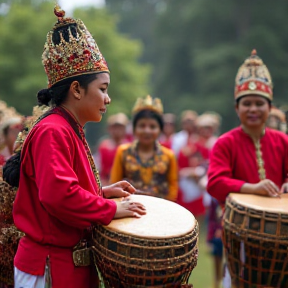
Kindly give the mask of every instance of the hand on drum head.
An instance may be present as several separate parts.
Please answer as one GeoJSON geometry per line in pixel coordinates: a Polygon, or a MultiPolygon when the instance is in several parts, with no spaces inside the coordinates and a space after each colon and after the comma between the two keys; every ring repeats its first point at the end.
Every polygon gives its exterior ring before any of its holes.
{"type": "Polygon", "coordinates": [[[288,193],[288,183],[284,183],[281,188],[280,193],[283,194],[284,193],[288,193]]]}
{"type": "Polygon", "coordinates": [[[146,214],[146,209],[144,205],[140,203],[136,202],[132,202],[129,198],[125,198],[123,201],[119,202],[117,202],[117,209],[114,218],[115,219],[130,217],[133,217],[140,218],[141,216],[146,214]]]}
{"type": "Polygon", "coordinates": [[[276,184],[272,181],[268,179],[266,179],[261,181],[256,184],[251,184],[254,185],[254,194],[255,194],[272,197],[280,197],[281,192],[276,184]]]}
{"type": "Polygon", "coordinates": [[[108,186],[103,187],[103,194],[105,198],[116,198],[127,197],[135,193],[136,190],[129,182],[125,181],[120,181],[108,186]]]}

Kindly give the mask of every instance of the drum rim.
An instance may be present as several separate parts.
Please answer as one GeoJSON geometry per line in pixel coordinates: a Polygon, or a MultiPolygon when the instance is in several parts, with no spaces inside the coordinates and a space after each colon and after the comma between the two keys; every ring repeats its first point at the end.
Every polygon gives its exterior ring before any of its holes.
{"type": "MultiPolygon", "coordinates": [[[[164,201],[169,203],[169,205],[174,205],[186,212],[187,210],[187,216],[188,214],[193,222],[191,226],[191,229],[187,229],[184,231],[180,231],[177,233],[166,235],[158,235],[160,234],[154,235],[144,235],[142,234],[140,235],[131,231],[126,231],[122,229],[121,225],[116,225],[115,223],[123,221],[127,221],[130,218],[123,219],[116,219],[112,220],[110,224],[106,225],[103,225],[104,228],[113,232],[116,231],[116,232],[135,237],[143,238],[148,239],[167,239],[181,237],[186,235],[194,231],[199,225],[196,218],[195,217],[190,211],[178,204],[174,202],[164,199],[157,197],[146,195],[137,195],[133,194],[131,195],[132,201],[136,201],[141,202],[141,199],[154,199],[151,201],[161,201],[165,202],[164,201]]],[[[131,217],[130,219],[134,221],[135,221],[139,220],[137,218],[133,218],[131,217]]],[[[188,220],[182,219],[183,223],[188,220]]],[[[115,199],[113,200],[120,201],[120,199],[119,199],[115,199]]],[[[139,219],[141,222],[141,218],[139,219]]],[[[144,217],[146,216],[141,216],[144,217]]]]}
{"type": "Polygon", "coordinates": [[[288,194],[285,194],[281,195],[281,198],[268,197],[264,196],[256,195],[252,194],[234,193],[230,193],[227,198],[226,200],[225,207],[227,204],[227,202],[231,202],[247,208],[259,211],[264,211],[268,213],[283,214],[287,214],[288,216],[288,205],[286,207],[284,202],[282,201],[281,204],[282,207],[279,207],[278,210],[273,207],[269,206],[268,205],[264,207],[259,204],[252,204],[248,202],[244,202],[246,201],[242,199],[248,199],[259,200],[259,203],[261,203],[261,200],[266,199],[263,201],[280,201],[284,198],[288,203],[288,194]]]}

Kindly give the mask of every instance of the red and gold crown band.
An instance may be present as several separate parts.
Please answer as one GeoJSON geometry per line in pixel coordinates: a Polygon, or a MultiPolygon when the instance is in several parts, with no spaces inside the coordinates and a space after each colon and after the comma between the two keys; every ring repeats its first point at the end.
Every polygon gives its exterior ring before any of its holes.
{"type": "Polygon", "coordinates": [[[81,20],[70,18],[65,18],[65,11],[61,10],[57,4],[53,12],[58,17],[58,21],[54,26],[52,30],[47,34],[47,38],[42,56],[42,61],[46,73],[48,77],[48,87],[52,86],[58,82],[71,77],[84,74],[89,74],[105,72],[109,72],[109,68],[96,43],[89,31],[81,20]],[[62,33],[59,29],[65,26],[67,26],[69,36],[69,40],[65,39],[62,33]],[[53,41],[53,33],[59,33],[60,42],[56,44],[53,41]]]}
{"type": "Polygon", "coordinates": [[[239,69],[235,81],[235,91],[234,95],[236,100],[243,96],[252,95],[258,95],[266,98],[272,101],[273,99],[273,86],[270,74],[268,69],[261,59],[257,54],[256,50],[253,50],[250,57],[246,59],[239,69]]]}

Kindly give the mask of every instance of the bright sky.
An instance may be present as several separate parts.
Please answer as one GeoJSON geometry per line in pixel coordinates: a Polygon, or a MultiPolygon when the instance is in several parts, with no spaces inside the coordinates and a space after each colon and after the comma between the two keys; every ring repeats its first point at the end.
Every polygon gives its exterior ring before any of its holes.
{"type": "Polygon", "coordinates": [[[60,3],[61,8],[67,11],[69,11],[73,10],[73,8],[81,6],[90,6],[92,5],[97,7],[101,7],[105,5],[105,0],[59,0],[59,5],[60,3]]]}

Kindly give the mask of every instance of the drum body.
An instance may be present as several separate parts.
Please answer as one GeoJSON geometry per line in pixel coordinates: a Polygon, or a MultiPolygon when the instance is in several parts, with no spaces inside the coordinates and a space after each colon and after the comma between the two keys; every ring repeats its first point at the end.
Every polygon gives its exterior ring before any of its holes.
{"type": "Polygon", "coordinates": [[[171,287],[179,287],[183,284],[187,284],[192,271],[197,264],[198,252],[198,225],[193,215],[187,210],[175,203],[154,197],[139,195],[132,195],[130,200],[143,203],[147,210],[147,215],[143,216],[139,219],[133,218],[129,218],[114,220],[107,226],[95,226],[93,231],[94,257],[97,266],[104,280],[105,288],[112,288],[171,287]]]}
{"type": "Polygon", "coordinates": [[[274,287],[281,288],[288,287],[288,195],[284,195],[279,198],[270,198],[253,195],[235,194],[230,194],[226,200],[225,211],[223,221],[223,241],[228,267],[231,275],[233,287],[254,288],[266,287],[269,288],[274,287]]]}

